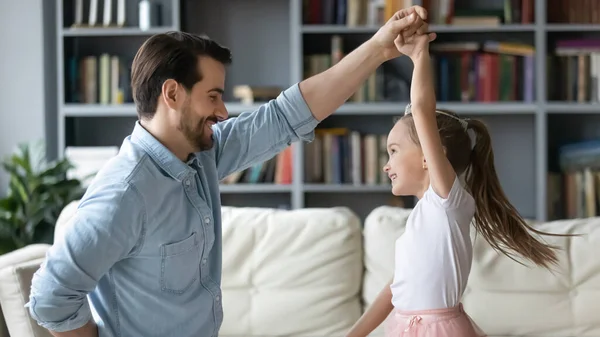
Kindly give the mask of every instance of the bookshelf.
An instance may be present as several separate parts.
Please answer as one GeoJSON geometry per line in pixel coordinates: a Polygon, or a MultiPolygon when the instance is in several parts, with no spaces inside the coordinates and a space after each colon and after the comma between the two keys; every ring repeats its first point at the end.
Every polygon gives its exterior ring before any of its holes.
{"type": "MultiPolygon", "coordinates": [[[[70,146],[81,146],[86,143],[93,145],[119,145],[123,138],[118,132],[109,132],[107,138],[100,135],[106,131],[91,126],[92,131],[85,141],[78,140],[88,131],[84,126],[100,120],[108,120],[112,122],[103,124],[124,124],[114,118],[128,117],[124,120],[129,123],[136,114],[132,101],[125,93],[121,92],[124,97],[120,99],[112,98],[117,96],[112,87],[107,89],[109,99],[103,100],[99,81],[93,81],[93,94],[85,97],[82,60],[86,57],[93,57],[95,78],[101,77],[100,55],[106,54],[109,58],[109,62],[114,61],[118,63],[119,89],[123,91],[127,80],[130,62],[142,42],[153,34],[180,29],[179,11],[179,0],[155,0],[161,11],[160,19],[147,29],[140,29],[137,2],[125,1],[124,22],[123,26],[117,26],[117,0],[112,0],[111,23],[105,26],[103,22],[104,1],[97,1],[96,16],[96,24],[90,25],[91,1],[81,1],[81,23],[76,22],[78,0],[56,0],[56,45],[57,63],[56,94],[58,98],[57,117],[58,130],[57,149],[58,156],[63,156],[65,147],[70,146]],[[119,143],[113,142],[120,138],[119,143]]],[[[118,128],[122,132],[131,126],[118,128]]],[[[111,72],[111,63],[106,69],[111,72]]]]}
{"type": "MultiPolygon", "coordinates": [[[[309,66],[305,60],[306,55],[331,53],[333,36],[343,42],[343,51],[348,52],[371,36],[378,29],[378,25],[366,23],[356,25],[305,23],[303,0],[229,0],[225,2],[202,0],[159,0],[166,10],[163,26],[141,31],[137,25],[137,4],[127,4],[128,23],[125,27],[95,28],[71,28],[73,0],[57,0],[57,55],[58,136],[58,151],[61,155],[65,146],[118,146],[131,130],[136,117],[135,108],[130,101],[119,104],[95,104],[72,102],[66,99],[68,58],[74,55],[110,53],[132,57],[139,46],[150,35],[170,30],[182,30],[194,33],[204,33],[232,49],[234,60],[227,73],[225,100],[231,116],[256,108],[261,104],[246,105],[235,102],[231,93],[233,86],[242,84],[286,87],[303,79],[309,66]]],[[[533,0],[535,7],[530,21],[492,26],[482,24],[462,25],[432,24],[431,30],[439,34],[435,45],[464,42],[509,41],[533,45],[533,85],[528,99],[516,99],[461,102],[457,100],[439,98],[439,108],[452,110],[464,116],[482,119],[489,127],[494,145],[496,165],[501,182],[509,198],[524,216],[542,221],[555,216],[548,213],[549,170],[556,170],[558,149],[565,143],[593,138],[600,134],[599,104],[589,99],[555,100],[546,84],[556,80],[556,74],[548,68],[548,55],[554,54],[556,41],[591,36],[600,32],[600,19],[559,20],[551,11],[556,5],[545,0],[533,0]]],[[[349,206],[362,218],[378,205],[403,203],[409,207],[413,201],[409,198],[392,198],[389,186],[378,179],[372,183],[319,183],[307,178],[313,160],[309,156],[311,144],[293,144],[293,171],[291,184],[257,183],[222,184],[223,205],[299,208],[349,206]]],[[[318,128],[344,128],[364,134],[383,135],[389,131],[394,117],[401,114],[407,102],[407,86],[399,85],[397,97],[391,99],[349,101],[318,128]]],[[[405,81],[409,81],[412,68],[408,60],[401,58],[383,65],[397,72],[405,81]]],[[[478,2],[472,0],[455,0],[458,7],[465,8],[479,6],[484,3],[500,9],[505,1],[489,0],[478,2]]],[[[376,171],[382,170],[377,158],[376,171]]]]}

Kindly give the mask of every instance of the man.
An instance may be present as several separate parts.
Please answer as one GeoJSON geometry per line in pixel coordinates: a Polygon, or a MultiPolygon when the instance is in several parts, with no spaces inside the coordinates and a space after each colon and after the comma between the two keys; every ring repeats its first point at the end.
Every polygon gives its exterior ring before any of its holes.
{"type": "Polygon", "coordinates": [[[139,118],[131,135],[126,138],[118,155],[99,172],[83,197],[76,213],[49,251],[45,262],[34,276],[28,308],[33,318],[55,336],[217,336],[223,317],[221,301],[221,221],[219,181],[229,174],[270,158],[295,141],[311,141],[316,125],[343,104],[382,62],[400,56],[394,43],[427,31],[427,26],[421,19],[427,15],[420,6],[400,11],[369,40],[330,69],[289,88],[276,99],[251,112],[229,119],[222,97],[225,78],[225,67],[231,60],[230,52],[209,39],[179,32],[155,35],[145,42],[138,52],[132,63],[132,88],[139,118]]]}

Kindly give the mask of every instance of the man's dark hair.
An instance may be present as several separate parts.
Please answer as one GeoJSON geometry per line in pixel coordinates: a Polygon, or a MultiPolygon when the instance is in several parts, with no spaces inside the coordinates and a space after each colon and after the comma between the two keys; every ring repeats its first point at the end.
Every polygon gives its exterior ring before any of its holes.
{"type": "Polygon", "coordinates": [[[168,79],[172,79],[183,85],[187,90],[191,90],[194,84],[202,80],[203,76],[198,69],[198,56],[208,56],[225,65],[231,64],[232,58],[230,50],[220,45],[213,40],[205,36],[200,36],[184,32],[168,32],[161,34],[156,34],[145,41],[136,54],[132,62],[131,83],[133,96],[139,118],[151,119],[156,112],[158,99],[161,94],[162,84],[168,79]]]}

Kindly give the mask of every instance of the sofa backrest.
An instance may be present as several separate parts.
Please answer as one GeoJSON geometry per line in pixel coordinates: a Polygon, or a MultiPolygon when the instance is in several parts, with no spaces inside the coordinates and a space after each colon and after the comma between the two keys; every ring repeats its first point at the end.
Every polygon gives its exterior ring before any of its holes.
{"type": "Polygon", "coordinates": [[[224,320],[219,336],[343,336],[361,315],[360,293],[363,267],[361,223],[357,216],[345,208],[285,210],[257,208],[243,208],[223,207],[223,272],[222,281],[224,320]]]}
{"type": "MultiPolygon", "coordinates": [[[[534,224],[535,228],[547,232],[563,234],[583,234],[577,237],[559,237],[543,236],[545,241],[560,248],[559,255],[560,261],[553,273],[524,261],[528,266],[523,266],[494,251],[484,239],[473,232],[474,259],[467,289],[463,301],[465,309],[477,324],[488,334],[494,336],[546,336],[600,336],[600,315],[598,315],[600,295],[600,261],[596,254],[600,253],[600,218],[565,220],[534,224]]],[[[365,222],[364,235],[365,272],[363,290],[363,297],[367,305],[371,304],[379,290],[393,277],[394,259],[393,249],[396,238],[403,233],[409,210],[383,206],[370,213],[365,222]]]]}

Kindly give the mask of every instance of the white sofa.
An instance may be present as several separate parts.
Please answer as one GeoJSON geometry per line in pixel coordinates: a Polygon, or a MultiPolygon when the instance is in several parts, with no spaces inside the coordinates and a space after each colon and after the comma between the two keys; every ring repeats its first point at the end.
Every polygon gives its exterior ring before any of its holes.
{"type": "MultiPolygon", "coordinates": [[[[308,337],[343,336],[392,276],[394,240],[402,233],[409,210],[383,206],[372,211],[363,225],[355,215],[345,208],[287,210],[223,207],[223,291],[224,319],[220,337],[304,336],[308,337]]],[[[556,233],[582,233],[583,237],[567,238],[546,238],[550,242],[558,245],[563,249],[560,254],[561,262],[554,274],[539,268],[524,267],[496,253],[479,237],[474,240],[475,260],[464,302],[465,308],[471,316],[490,336],[600,336],[600,260],[594,255],[600,251],[600,218],[538,223],[537,228],[556,233]]],[[[29,279],[41,261],[44,249],[37,246],[14,253],[12,263],[8,263],[5,256],[0,256],[0,302],[11,337],[50,336],[29,319],[23,306],[28,296],[29,279]]],[[[72,204],[63,211],[59,223],[67,221],[77,205],[72,204]]],[[[372,335],[381,336],[383,332],[381,328],[372,335]]],[[[56,231],[60,236],[60,223],[56,231]]]]}

